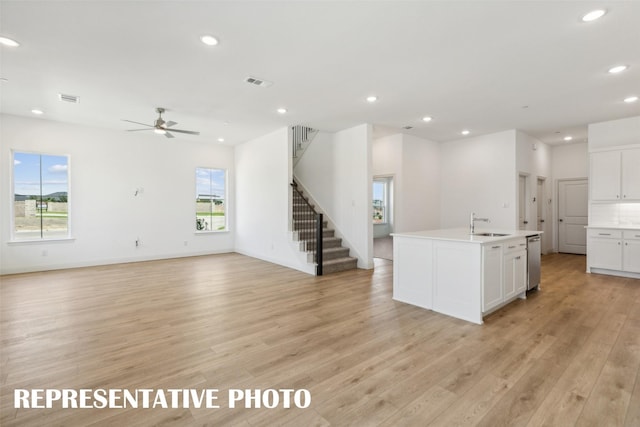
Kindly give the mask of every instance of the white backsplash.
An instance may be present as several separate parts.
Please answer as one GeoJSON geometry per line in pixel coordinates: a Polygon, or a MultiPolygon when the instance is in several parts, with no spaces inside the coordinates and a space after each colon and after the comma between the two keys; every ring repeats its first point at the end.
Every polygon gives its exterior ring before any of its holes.
{"type": "Polygon", "coordinates": [[[589,220],[589,225],[596,226],[640,226],[640,203],[609,203],[601,204],[593,203],[590,205],[589,220]]]}

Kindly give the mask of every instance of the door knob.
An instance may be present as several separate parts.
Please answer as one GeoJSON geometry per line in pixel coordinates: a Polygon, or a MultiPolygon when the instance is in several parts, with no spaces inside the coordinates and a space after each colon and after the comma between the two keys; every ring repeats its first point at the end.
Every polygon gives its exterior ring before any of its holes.
{"type": "Polygon", "coordinates": [[[563,222],[563,219],[559,219],[559,222],[563,222]]]}

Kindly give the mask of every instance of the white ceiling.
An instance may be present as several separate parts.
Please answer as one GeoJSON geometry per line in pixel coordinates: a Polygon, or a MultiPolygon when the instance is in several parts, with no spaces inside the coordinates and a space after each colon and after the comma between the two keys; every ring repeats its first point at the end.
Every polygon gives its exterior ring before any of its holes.
{"type": "Polygon", "coordinates": [[[403,126],[414,126],[408,133],[436,141],[459,139],[461,129],[468,128],[472,136],[517,128],[548,143],[559,143],[568,133],[577,141],[586,141],[586,124],[640,115],[640,101],[629,105],[622,100],[629,95],[640,95],[640,1],[287,1],[0,1],[0,35],[20,41],[20,48],[1,47],[0,78],[0,112],[29,116],[35,106],[46,111],[40,118],[123,130],[140,127],[121,121],[127,119],[152,124],[157,106],[168,109],[163,118],[179,122],[177,128],[201,131],[201,136],[175,135],[181,138],[215,142],[220,136],[233,145],[288,125],[303,124],[332,132],[365,122],[375,124],[379,132],[399,132],[403,126]],[[583,24],[580,16],[600,6],[609,10],[601,20],[583,24]],[[248,75],[274,82],[269,88],[251,86],[243,81],[248,75]],[[217,36],[221,44],[211,48],[198,40],[205,33],[217,36]],[[57,93],[78,95],[79,105],[58,101],[57,93]],[[607,73],[608,68],[621,63],[631,67],[617,76],[607,73]],[[376,94],[380,101],[369,105],[364,97],[376,94]],[[420,121],[424,115],[434,116],[431,124],[420,121]],[[289,109],[284,116],[275,112],[280,106],[289,109]]]}

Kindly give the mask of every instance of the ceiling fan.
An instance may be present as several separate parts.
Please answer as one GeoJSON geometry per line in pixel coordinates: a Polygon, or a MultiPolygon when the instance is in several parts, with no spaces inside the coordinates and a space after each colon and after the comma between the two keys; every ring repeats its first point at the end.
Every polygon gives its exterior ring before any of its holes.
{"type": "Polygon", "coordinates": [[[159,116],[155,121],[153,125],[149,125],[144,123],[123,119],[124,121],[141,125],[146,126],[146,128],[140,129],[131,129],[127,131],[134,131],[153,130],[155,133],[163,135],[168,138],[174,138],[174,136],[169,132],[186,133],[184,134],[199,135],[201,132],[176,129],[170,128],[178,123],[171,121],[166,121],[162,118],[162,114],[166,109],[159,107],[155,109],[159,116]]]}

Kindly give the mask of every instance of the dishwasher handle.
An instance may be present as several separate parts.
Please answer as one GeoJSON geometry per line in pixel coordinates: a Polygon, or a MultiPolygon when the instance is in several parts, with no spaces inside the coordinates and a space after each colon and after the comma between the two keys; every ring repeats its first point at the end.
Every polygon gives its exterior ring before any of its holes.
{"type": "Polygon", "coordinates": [[[536,237],[532,237],[528,239],[528,242],[536,242],[541,240],[542,239],[538,236],[536,237]]]}

